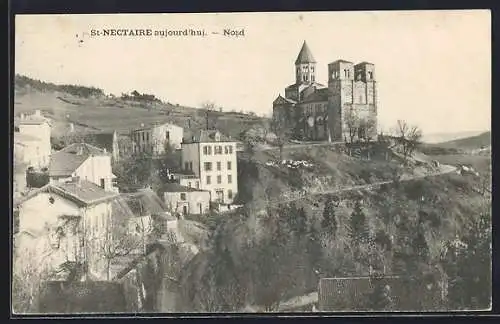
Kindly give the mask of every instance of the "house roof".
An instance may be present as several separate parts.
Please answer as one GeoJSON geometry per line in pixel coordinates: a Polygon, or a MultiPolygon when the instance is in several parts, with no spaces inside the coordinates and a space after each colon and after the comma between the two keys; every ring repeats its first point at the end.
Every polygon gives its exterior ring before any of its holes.
{"type": "Polygon", "coordinates": [[[364,62],[361,62],[357,64],[356,65],[356,66],[365,65],[373,65],[375,64],[366,61],[362,61],[364,62]]]}
{"type": "Polygon", "coordinates": [[[90,156],[86,155],[79,155],[60,151],[52,154],[50,158],[49,169],[49,176],[53,177],[70,176],[74,173],[79,166],[90,156]]]}
{"type": "Polygon", "coordinates": [[[164,203],[153,190],[149,189],[141,189],[136,192],[122,194],[121,196],[126,202],[128,206],[134,215],[135,216],[158,215],[166,215],[167,211],[167,207],[164,203]]]}
{"type": "Polygon", "coordinates": [[[29,193],[18,202],[20,204],[41,193],[47,192],[56,194],[66,198],[78,204],[83,206],[96,204],[116,197],[119,195],[115,193],[106,191],[92,182],[85,180],[78,180],[80,181],[61,183],[50,183],[29,193]]]}
{"type": "Polygon", "coordinates": [[[187,138],[182,142],[187,143],[199,143],[222,142],[235,142],[237,141],[233,140],[219,131],[217,130],[200,130],[193,132],[193,136],[189,139],[187,138]],[[220,136],[218,141],[216,139],[217,133],[220,136]]]}
{"type": "Polygon", "coordinates": [[[306,41],[304,41],[301,49],[295,62],[296,66],[297,64],[308,63],[316,63],[316,62],[308,46],[307,45],[306,41]]]}
{"type": "Polygon", "coordinates": [[[60,150],[59,152],[72,153],[70,154],[92,156],[109,155],[109,153],[103,149],[87,143],[73,143],[60,150]]]}
{"type": "Polygon", "coordinates": [[[108,155],[110,154],[101,149],[86,143],[76,143],[69,145],[61,150],[52,154],[50,158],[49,169],[49,175],[53,177],[71,176],[81,164],[91,156],[97,156],[108,155]]]}
{"type": "Polygon", "coordinates": [[[301,103],[316,102],[323,102],[328,101],[328,98],[330,93],[328,88],[320,88],[322,89],[317,89],[301,101],[301,103]]]}
{"type": "Polygon", "coordinates": [[[160,190],[160,192],[196,192],[207,191],[205,190],[200,189],[184,186],[183,186],[177,183],[165,183],[160,190]]]}

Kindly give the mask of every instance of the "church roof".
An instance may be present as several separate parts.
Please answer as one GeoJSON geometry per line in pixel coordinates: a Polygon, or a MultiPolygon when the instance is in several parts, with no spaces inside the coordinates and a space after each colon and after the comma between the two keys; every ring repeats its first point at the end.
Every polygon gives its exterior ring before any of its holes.
{"type": "Polygon", "coordinates": [[[316,63],[316,62],[306,42],[304,40],[304,42],[297,58],[295,62],[295,64],[308,63],[316,63]]]}

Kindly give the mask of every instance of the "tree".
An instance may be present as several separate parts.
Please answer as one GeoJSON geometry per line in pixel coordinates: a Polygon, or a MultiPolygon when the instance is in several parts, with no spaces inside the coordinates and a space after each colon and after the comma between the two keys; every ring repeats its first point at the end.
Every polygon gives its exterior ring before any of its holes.
{"type": "Polygon", "coordinates": [[[271,128],[274,133],[276,136],[276,143],[278,147],[280,160],[284,159],[283,158],[283,152],[284,146],[290,139],[292,134],[292,130],[290,129],[286,123],[286,121],[280,118],[273,118],[272,122],[271,123],[271,128]]]}
{"type": "Polygon", "coordinates": [[[335,208],[333,200],[331,197],[328,197],[324,207],[322,220],[321,223],[321,227],[323,231],[329,234],[334,238],[335,238],[337,230],[337,222],[335,212],[335,208]]]}
{"type": "Polygon", "coordinates": [[[204,113],[204,115],[206,127],[207,130],[214,126],[209,124],[214,122],[211,119],[212,115],[216,108],[216,104],[214,102],[210,101],[204,101],[206,102],[202,103],[202,110],[204,113]]]}
{"type": "Polygon", "coordinates": [[[359,132],[360,123],[360,119],[358,115],[355,110],[352,108],[345,111],[344,120],[345,125],[347,129],[349,137],[349,142],[352,143],[359,132]]]}
{"type": "Polygon", "coordinates": [[[360,200],[357,200],[355,204],[353,212],[351,214],[349,222],[348,229],[351,240],[355,245],[362,243],[367,243],[369,239],[370,234],[369,233],[369,228],[366,219],[366,217],[362,209],[361,202],[360,200]]]}
{"type": "Polygon", "coordinates": [[[400,147],[402,151],[403,158],[405,163],[407,163],[409,158],[413,153],[420,143],[422,137],[422,133],[420,129],[416,126],[410,126],[407,122],[402,120],[398,120],[397,125],[395,129],[395,136],[396,140],[400,147]]]}
{"type": "Polygon", "coordinates": [[[142,241],[135,236],[129,233],[125,225],[115,225],[108,221],[103,237],[94,237],[90,240],[95,240],[98,245],[99,243],[100,249],[97,253],[103,257],[106,263],[106,274],[107,280],[111,280],[111,266],[113,262],[119,258],[132,254],[142,248],[142,241]]]}

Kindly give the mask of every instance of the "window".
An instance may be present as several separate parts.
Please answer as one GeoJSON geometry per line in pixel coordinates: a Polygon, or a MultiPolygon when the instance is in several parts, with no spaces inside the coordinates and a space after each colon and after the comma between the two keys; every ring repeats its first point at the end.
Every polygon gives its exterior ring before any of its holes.
{"type": "Polygon", "coordinates": [[[232,164],[231,166],[231,161],[228,161],[227,164],[227,169],[230,170],[231,170],[232,164]]]}
{"type": "Polygon", "coordinates": [[[189,170],[192,171],[193,169],[193,162],[189,162],[189,170]]]}
{"type": "Polygon", "coordinates": [[[103,188],[104,190],[105,186],[105,179],[103,178],[100,179],[100,184],[101,188],[103,188]]]}
{"type": "Polygon", "coordinates": [[[149,142],[149,133],[146,133],[146,141],[149,142]]]}
{"type": "Polygon", "coordinates": [[[208,185],[211,184],[211,176],[207,176],[206,178],[206,182],[208,185]]]}
{"type": "Polygon", "coordinates": [[[187,162],[185,162],[185,170],[188,170],[189,168],[189,163],[187,162]]]}
{"type": "Polygon", "coordinates": [[[188,182],[188,187],[191,187],[191,182],[188,182]]]}
{"type": "Polygon", "coordinates": [[[228,175],[227,177],[228,179],[228,183],[231,184],[232,182],[232,175],[228,175]]]}
{"type": "Polygon", "coordinates": [[[199,188],[199,181],[196,181],[196,188],[200,189],[199,188]]]}
{"type": "Polygon", "coordinates": [[[221,169],[221,162],[219,162],[221,161],[217,162],[217,170],[220,171],[221,169]]]}
{"type": "Polygon", "coordinates": [[[311,72],[314,72],[314,66],[311,67],[311,72]]]}
{"type": "Polygon", "coordinates": [[[228,146],[226,146],[224,147],[225,151],[225,154],[228,154],[229,150],[228,151],[228,146]]]}
{"type": "Polygon", "coordinates": [[[370,81],[373,77],[373,72],[371,71],[369,71],[368,74],[370,81]]]}
{"type": "Polygon", "coordinates": [[[233,152],[233,147],[231,146],[229,146],[229,154],[232,154],[233,152]]]}
{"type": "Polygon", "coordinates": [[[203,149],[203,154],[206,155],[208,154],[208,146],[204,146],[203,149]]]}
{"type": "Polygon", "coordinates": [[[204,166],[205,171],[211,171],[212,169],[212,162],[206,162],[205,161],[204,166]]]}
{"type": "Polygon", "coordinates": [[[168,140],[170,139],[170,136],[169,131],[166,131],[165,139],[168,140]]]}
{"type": "Polygon", "coordinates": [[[144,142],[145,138],[145,133],[142,133],[142,139],[144,142]]]}
{"type": "Polygon", "coordinates": [[[183,201],[187,200],[186,199],[186,193],[181,193],[180,195],[180,199],[183,201]]]}
{"type": "Polygon", "coordinates": [[[314,82],[315,80],[315,78],[313,74],[311,77],[311,81],[314,82]]]}
{"type": "Polygon", "coordinates": [[[303,75],[303,81],[306,81],[306,75],[303,75]]]}
{"type": "Polygon", "coordinates": [[[211,146],[207,146],[208,154],[209,155],[213,154],[212,153],[212,147],[211,146]]]}
{"type": "Polygon", "coordinates": [[[220,175],[218,175],[217,178],[217,184],[221,184],[222,180],[222,176],[220,175]]]}
{"type": "Polygon", "coordinates": [[[232,199],[233,197],[233,195],[232,190],[228,190],[228,199],[232,199]]]}

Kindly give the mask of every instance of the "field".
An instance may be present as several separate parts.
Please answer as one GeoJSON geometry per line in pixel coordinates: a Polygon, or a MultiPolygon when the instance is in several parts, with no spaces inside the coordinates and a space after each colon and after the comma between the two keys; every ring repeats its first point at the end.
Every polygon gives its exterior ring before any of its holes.
{"type": "MultiPolygon", "coordinates": [[[[61,91],[61,86],[54,85],[48,86],[40,85],[33,80],[28,79],[28,84],[24,79],[22,85],[16,85],[14,101],[14,114],[33,112],[38,109],[54,121],[53,133],[55,137],[67,132],[70,123],[74,123],[75,131],[116,131],[120,133],[127,133],[132,129],[157,123],[169,122],[190,130],[205,128],[207,124],[204,111],[200,109],[155,101],[140,101],[128,99],[114,98],[109,96],[83,97],[61,91]]],[[[241,132],[263,122],[263,118],[237,112],[230,112],[212,111],[209,116],[209,127],[215,127],[220,129],[228,135],[237,138],[241,132]]]]}

